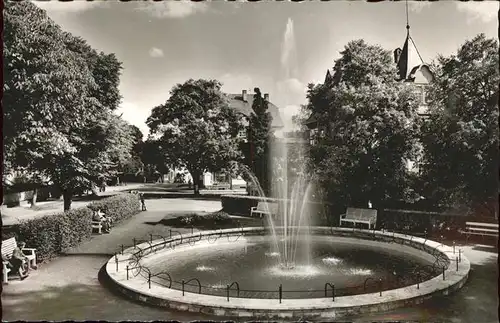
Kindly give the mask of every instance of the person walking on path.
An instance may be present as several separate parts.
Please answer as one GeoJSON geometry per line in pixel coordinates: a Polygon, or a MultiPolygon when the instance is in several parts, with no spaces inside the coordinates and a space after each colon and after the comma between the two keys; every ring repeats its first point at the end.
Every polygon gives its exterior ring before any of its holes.
{"type": "Polygon", "coordinates": [[[139,195],[141,203],[142,211],[147,211],[145,203],[144,195],[145,194],[141,193],[139,195]]]}

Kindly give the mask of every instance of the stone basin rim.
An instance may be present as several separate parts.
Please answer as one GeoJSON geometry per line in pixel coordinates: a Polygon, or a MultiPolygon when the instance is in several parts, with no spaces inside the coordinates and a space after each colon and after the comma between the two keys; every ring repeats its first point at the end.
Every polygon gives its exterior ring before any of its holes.
{"type": "MultiPolygon", "coordinates": [[[[180,290],[159,286],[152,285],[150,290],[146,279],[140,275],[126,279],[125,264],[134,259],[133,254],[141,250],[146,251],[163,244],[183,241],[178,247],[189,247],[187,241],[195,241],[207,236],[234,237],[242,234],[261,235],[268,232],[264,227],[237,228],[202,231],[155,240],[138,244],[134,247],[130,247],[110,259],[106,265],[106,272],[113,285],[129,297],[151,304],[181,310],[194,312],[207,311],[216,315],[244,316],[249,317],[274,317],[282,315],[289,317],[302,316],[307,312],[314,316],[342,316],[350,314],[386,310],[418,303],[437,295],[445,295],[458,289],[466,282],[470,268],[470,263],[462,253],[457,272],[454,262],[458,252],[453,252],[452,247],[430,240],[413,236],[385,231],[332,227],[311,227],[311,234],[332,235],[336,237],[346,237],[367,240],[376,236],[378,240],[389,243],[394,242],[430,253],[438,252],[448,260],[448,268],[444,271],[447,279],[443,281],[440,275],[419,283],[418,290],[416,284],[395,289],[383,291],[381,297],[378,292],[374,293],[335,297],[335,302],[331,297],[319,298],[284,299],[279,304],[277,299],[253,298],[233,298],[228,302],[226,297],[185,292],[183,297],[180,290]],[[116,261],[120,270],[116,271],[116,261]]],[[[165,248],[160,252],[167,252],[172,249],[165,248]]]]}

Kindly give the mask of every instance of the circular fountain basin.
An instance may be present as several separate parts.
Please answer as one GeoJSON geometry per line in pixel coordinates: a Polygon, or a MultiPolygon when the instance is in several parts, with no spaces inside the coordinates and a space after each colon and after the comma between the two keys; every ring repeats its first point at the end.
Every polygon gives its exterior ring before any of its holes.
{"type": "Polygon", "coordinates": [[[293,268],[283,268],[278,262],[279,255],[270,248],[270,242],[263,228],[249,228],[199,232],[181,237],[144,243],[110,259],[106,267],[108,275],[122,293],[140,301],[175,309],[225,316],[272,318],[316,318],[320,317],[331,318],[366,312],[387,310],[420,302],[433,296],[446,294],[461,287],[467,280],[470,264],[462,254],[457,266],[458,249],[420,238],[405,235],[374,231],[315,227],[312,231],[311,250],[299,258],[293,268]],[[435,263],[436,256],[441,256],[445,280],[440,269],[430,264],[435,263]],[[428,281],[421,281],[416,278],[422,274],[423,267],[427,269],[428,281]],[[240,291],[238,296],[234,283],[228,297],[226,287],[236,281],[240,291]],[[281,302],[279,298],[279,284],[282,289],[281,302]],[[332,295],[332,284],[335,289],[335,299],[332,295]],[[201,293],[197,281],[203,285],[201,293]],[[183,289],[181,281],[186,281],[183,289]]]}

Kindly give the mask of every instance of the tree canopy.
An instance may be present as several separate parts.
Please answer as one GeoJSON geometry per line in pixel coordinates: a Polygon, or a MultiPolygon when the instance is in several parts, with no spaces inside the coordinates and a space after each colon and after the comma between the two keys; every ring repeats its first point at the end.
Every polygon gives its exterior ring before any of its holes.
{"type": "Polygon", "coordinates": [[[168,147],[169,155],[174,165],[187,168],[193,178],[195,194],[199,194],[199,177],[206,171],[218,171],[228,166],[230,161],[241,159],[239,145],[241,138],[237,135],[242,128],[239,115],[233,109],[229,109],[227,96],[221,92],[221,83],[215,80],[191,79],[184,83],[178,84],[172,88],[169,99],[165,103],[154,108],[147,122],[152,135],[157,137],[162,146],[168,147]]]}
{"type": "Polygon", "coordinates": [[[497,196],[498,178],[498,109],[499,90],[498,85],[500,81],[498,43],[495,39],[487,39],[483,33],[470,40],[466,41],[458,50],[457,54],[448,57],[440,56],[433,65],[436,76],[429,93],[431,113],[422,128],[422,142],[424,149],[424,155],[421,166],[424,195],[435,203],[451,206],[474,206],[495,200],[497,196]]]}
{"type": "Polygon", "coordinates": [[[269,154],[270,148],[270,144],[273,139],[273,134],[271,128],[272,118],[271,114],[268,110],[268,101],[263,98],[259,88],[255,88],[254,91],[252,106],[253,113],[249,116],[249,124],[248,139],[250,147],[249,156],[247,156],[247,164],[253,172],[257,178],[265,193],[268,193],[270,188],[269,178],[270,168],[268,167],[270,158],[269,154]]]}
{"type": "Polygon", "coordinates": [[[64,192],[65,209],[69,209],[73,190],[80,187],[89,188],[100,175],[112,175],[118,163],[129,156],[131,138],[128,125],[113,113],[120,101],[118,88],[121,64],[113,54],[97,53],[82,39],[65,32],[46,15],[45,11],[28,2],[5,2],[4,17],[4,102],[4,163],[7,172],[23,169],[51,182],[64,192]]]}
{"type": "Polygon", "coordinates": [[[406,85],[395,81],[397,71],[392,61],[390,52],[360,40],[348,43],[333,67],[335,82],[330,84],[310,85],[308,91],[308,104],[304,107],[318,119],[319,142],[311,148],[312,164],[317,176],[331,197],[337,198],[348,204],[360,204],[365,207],[368,200],[376,203],[391,199],[405,199],[409,195],[407,161],[415,158],[418,124],[417,99],[411,88],[406,85]]]}

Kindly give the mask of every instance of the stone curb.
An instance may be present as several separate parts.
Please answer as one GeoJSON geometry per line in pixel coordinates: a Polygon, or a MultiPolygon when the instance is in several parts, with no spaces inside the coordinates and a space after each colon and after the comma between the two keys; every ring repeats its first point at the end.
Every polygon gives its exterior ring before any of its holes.
{"type": "MultiPolygon", "coordinates": [[[[127,280],[126,265],[132,261],[133,253],[141,249],[145,251],[157,249],[165,243],[177,245],[181,248],[188,248],[190,242],[207,237],[238,236],[244,233],[252,235],[260,235],[267,231],[262,227],[254,227],[206,231],[174,236],[170,239],[145,242],[124,250],[124,254],[118,254],[110,259],[106,265],[106,272],[113,284],[120,292],[133,299],[154,305],[182,311],[199,312],[218,316],[235,317],[284,318],[294,319],[305,318],[335,318],[373,312],[386,311],[405,306],[419,304],[435,296],[446,295],[459,289],[466,283],[470,269],[470,262],[462,253],[457,272],[456,261],[458,249],[422,238],[401,234],[377,231],[341,228],[315,227],[310,229],[313,233],[338,237],[372,240],[375,236],[385,244],[398,243],[392,246],[401,245],[431,254],[440,254],[448,260],[448,265],[444,272],[446,278],[444,281],[441,274],[429,280],[420,283],[418,290],[416,285],[385,291],[380,295],[376,293],[336,297],[334,302],[331,297],[308,299],[283,299],[280,304],[277,299],[231,298],[230,302],[224,297],[186,292],[184,297],[181,291],[165,287],[152,283],[150,289],[146,278],[139,274],[136,278],[130,274],[127,280]]],[[[147,254],[140,261],[147,261],[147,254]]],[[[172,249],[162,248],[167,252],[172,249]]]]}

